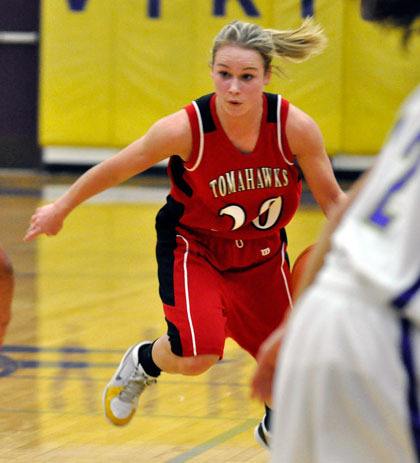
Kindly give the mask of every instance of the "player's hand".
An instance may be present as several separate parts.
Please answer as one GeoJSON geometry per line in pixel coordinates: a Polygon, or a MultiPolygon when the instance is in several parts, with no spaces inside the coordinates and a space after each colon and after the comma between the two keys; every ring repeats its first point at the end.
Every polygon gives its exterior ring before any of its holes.
{"type": "Polygon", "coordinates": [[[59,213],[58,209],[54,203],[52,203],[45,206],[38,208],[33,215],[30,222],[30,225],[23,239],[25,242],[31,241],[41,234],[49,235],[56,235],[62,228],[64,219],[63,215],[59,213]]]}
{"type": "Polygon", "coordinates": [[[283,334],[283,328],[279,327],[264,341],[259,350],[257,357],[257,367],[251,381],[251,396],[260,400],[268,405],[270,405],[272,401],[272,386],[276,365],[277,358],[283,334]]]}

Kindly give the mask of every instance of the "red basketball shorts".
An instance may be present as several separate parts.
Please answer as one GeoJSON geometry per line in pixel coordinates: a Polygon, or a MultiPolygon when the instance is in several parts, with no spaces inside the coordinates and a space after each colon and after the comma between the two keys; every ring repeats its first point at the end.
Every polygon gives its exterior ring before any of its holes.
{"type": "Polygon", "coordinates": [[[281,239],[280,234],[253,240],[234,240],[199,235],[178,229],[172,239],[158,240],[157,251],[160,295],[163,302],[172,351],[179,356],[192,356],[206,354],[214,354],[222,357],[226,338],[231,337],[244,349],[255,357],[261,344],[274,329],[284,320],[291,303],[289,263],[286,252],[286,239],[281,239]]]}

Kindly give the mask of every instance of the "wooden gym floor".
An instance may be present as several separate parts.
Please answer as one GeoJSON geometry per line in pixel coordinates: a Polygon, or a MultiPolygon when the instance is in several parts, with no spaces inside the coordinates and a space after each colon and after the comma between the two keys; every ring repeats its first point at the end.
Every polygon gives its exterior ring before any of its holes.
{"type": "MultiPolygon", "coordinates": [[[[140,407],[131,424],[123,428],[115,428],[105,420],[102,410],[102,392],[128,346],[140,340],[157,338],[165,329],[160,302],[157,293],[156,265],[154,258],[154,216],[167,194],[166,179],[141,177],[76,209],[66,222],[64,229],[57,237],[40,239],[30,244],[21,242],[30,217],[38,205],[57,197],[72,178],[67,175],[0,172],[0,242],[13,262],[16,276],[13,316],[0,357],[0,462],[52,462],[103,463],[146,462],[193,463],[268,462],[268,452],[260,448],[253,438],[253,430],[263,413],[263,405],[249,399],[249,382],[255,362],[232,342],[227,342],[224,360],[204,375],[193,378],[165,375],[142,397],[140,407]]],[[[304,247],[314,241],[324,220],[316,207],[304,204],[289,228],[289,256],[293,259],[304,247]]]]}

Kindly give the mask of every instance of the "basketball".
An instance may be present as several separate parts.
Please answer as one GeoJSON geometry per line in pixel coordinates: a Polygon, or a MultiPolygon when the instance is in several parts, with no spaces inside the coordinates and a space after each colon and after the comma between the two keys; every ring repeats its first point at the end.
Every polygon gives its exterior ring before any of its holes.
{"type": "Polygon", "coordinates": [[[294,262],[291,273],[291,282],[292,298],[295,299],[295,295],[300,281],[303,273],[306,267],[309,256],[310,257],[312,249],[316,246],[313,244],[304,249],[297,257],[294,262]]]}

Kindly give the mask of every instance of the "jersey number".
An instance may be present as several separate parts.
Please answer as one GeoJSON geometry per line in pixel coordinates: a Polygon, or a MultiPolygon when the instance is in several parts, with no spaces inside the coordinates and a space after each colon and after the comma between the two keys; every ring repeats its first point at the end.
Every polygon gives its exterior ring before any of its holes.
{"type": "MultiPolygon", "coordinates": [[[[252,224],[258,229],[265,230],[274,226],[277,222],[281,214],[282,208],[282,196],[268,199],[263,202],[260,207],[258,216],[252,220],[252,224]]],[[[246,212],[244,208],[240,206],[232,204],[221,209],[219,213],[220,216],[227,215],[233,219],[233,226],[231,230],[236,230],[245,224],[246,220],[246,212]]]]}

